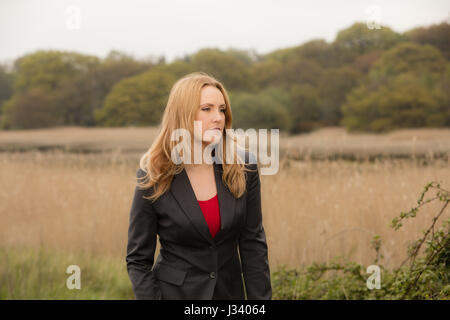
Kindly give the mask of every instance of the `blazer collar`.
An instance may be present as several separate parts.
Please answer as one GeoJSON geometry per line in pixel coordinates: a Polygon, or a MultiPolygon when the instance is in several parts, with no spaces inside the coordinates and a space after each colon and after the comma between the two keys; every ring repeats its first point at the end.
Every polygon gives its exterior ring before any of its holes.
{"type": "Polygon", "coordinates": [[[170,190],[185,215],[189,218],[193,225],[206,240],[212,244],[217,244],[220,240],[226,236],[226,231],[229,231],[233,223],[235,212],[235,198],[222,181],[222,176],[223,170],[222,165],[214,162],[213,165],[220,212],[221,226],[214,238],[212,237],[207,223],[202,212],[189,179],[185,170],[184,169],[178,174],[174,175],[171,185],[170,190]]]}

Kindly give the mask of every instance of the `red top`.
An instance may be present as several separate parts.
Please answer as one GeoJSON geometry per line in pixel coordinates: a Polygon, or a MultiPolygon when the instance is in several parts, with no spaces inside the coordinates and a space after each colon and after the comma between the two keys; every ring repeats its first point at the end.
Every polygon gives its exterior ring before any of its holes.
{"type": "Polygon", "coordinates": [[[200,206],[206,221],[209,227],[211,235],[212,235],[213,239],[218,231],[219,231],[220,227],[220,213],[218,200],[217,193],[214,197],[208,200],[201,201],[197,200],[200,206]]]}

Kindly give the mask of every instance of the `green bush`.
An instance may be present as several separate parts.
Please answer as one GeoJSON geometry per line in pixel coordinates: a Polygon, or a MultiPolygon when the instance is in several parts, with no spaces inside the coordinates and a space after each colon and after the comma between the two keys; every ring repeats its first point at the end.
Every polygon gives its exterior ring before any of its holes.
{"type": "Polygon", "coordinates": [[[105,99],[102,108],[95,112],[95,119],[98,126],[125,126],[129,125],[142,126],[157,125],[161,120],[167,101],[171,87],[175,80],[174,75],[161,71],[150,70],[135,76],[125,78],[115,84],[105,99]]]}
{"type": "Polygon", "coordinates": [[[246,129],[252,128],[257,129],[279,129],[289,131],[291,124],[291,120],[288,111],[288,107],[290,104],[290,96],[284,89],[278,88],[269,88],[256,94],[244,92],[230,93],[230,97],[233,117],[233,128],[237,129],[241,128],[246,129]]]}
{"type": "Polygon", "coordinates": [[[384,132],[400,128],[439,127],[446,126],[450,120],[448,110],[448,79],[447,62],[439,50],[429,45],[424,46],[412,43],[401,43],[385,52],[370,70],[369,74],[363,80],[346,95],[346,101],[341,106],[342,117],[340,124],[344,126],[350,131],[361,131],[384,132]]]}
{"type": "MultiPolygon", "coordinates": [[[[392,220],[392,226],[396,231],[402,226],[402,222],[406,219],[415,217],[420,207],[432,201],[439,201],[444,203],[440,211],[433,219],[430,227],[426,230],[421,238],[413,242],[408,249],[408,258],[397,268],[391,271],[379,264],[381,275],[381,284],[380,289],[367,289],[367,280],[370,275],[366,273],[366,268],[355,262],[346,262],[339,258],[335,258],[331,263],[315,263],[298,271],[294,269],[287,269],[285,264],[272,274],[273,294],[273,299],[293,300],[302,299],[433,299],[450,300],[450,219],[444,221],[439,230],[435,230],[437,221],[442,215],[450,201],[450,192],[441,188],[439,183],[432,182],[426,185],[418,201],[418,206],[407,212],[401,212],[400,216],[392,220]],[[431,189],[437,190],[434,197],[424,201],[424,196],[431,189]],[[419,255],[420,250],[425,245],[422,255],[419,255]],[[327,274],[327,279],[323,276],[327,274]]],[[[371,244],[378,254],[374,264],[378,263],[381,241],[380,237],[376,235],[371,244]]]]}

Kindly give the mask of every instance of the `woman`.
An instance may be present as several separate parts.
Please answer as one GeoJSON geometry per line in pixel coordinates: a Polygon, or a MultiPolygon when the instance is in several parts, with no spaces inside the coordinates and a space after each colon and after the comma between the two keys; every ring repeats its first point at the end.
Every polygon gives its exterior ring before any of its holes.
{"type": "Polygon", "coordinates": [[[236,140],[226,129],[232,129],[232,116],[228,96],[222,84],[204,73],[192,73],[178,80],[172,88],[164,113],[159,134],[146,154],[141,158],[137,176],[138,180],[131,208],[126,261],[128,272],[136,299],[245,299],[244,283],[247,299],[270,299],[272,295],[266,238],[262,220],[259,173],[254,155],[239,147],[233,154],[230,148],[236,145],[236,140]],[[210,153],[205,151],[206,158],[199,164],[192,160],[193,154],[176,148],[178,142],[173,140],[173,132],[181,128],[194,135],[190,145],[201,142],[202,152],[212,146],[217,147],[210,153]],[[154,265],[154,256],[158,234],[160,243],[160,252],[154,265]],[[201,125],[201,136],[194,130],[194,120],[201,125]],[[232,161],[222,161],[223,156],[231,156],[232,161]],[[178,164],[178,160],[182,157],[184,161],[178,164]]]}

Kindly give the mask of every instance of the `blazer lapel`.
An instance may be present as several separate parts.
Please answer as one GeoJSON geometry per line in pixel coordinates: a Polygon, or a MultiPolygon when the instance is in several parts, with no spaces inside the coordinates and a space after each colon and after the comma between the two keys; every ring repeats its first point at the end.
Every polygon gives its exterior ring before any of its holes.
{"type": "Polygon", "coordinates": [[[217,191],[220,213],[221,225],[220,229],[213,239],[212,237],[207,223],[196,198],[195,194],[185,170],[183,169],[179,174],[175,175],[172,181],[170,190],[182,210],[190,220],[193,225],[206,240],[212,244],[216,244],[224,235],[226,230],[232,226],[235,212],[235,198],[222,182],[222,169],[220,164],[214,163],[214,173],[217,191]]]}
{"type": "Polygon", "coordinates": [[[226,234],[227,230],[230,231],[231,227],[232,227],[235,214],[235,208],[236,200],[234,196],[228,189],[222,180],[222,176],[223,172],[222,165],[214,163],[214,169],[216,184],[218,195],[218,199],[220,212],[221,226],[214,239],[217,244],[226,234]]]}

